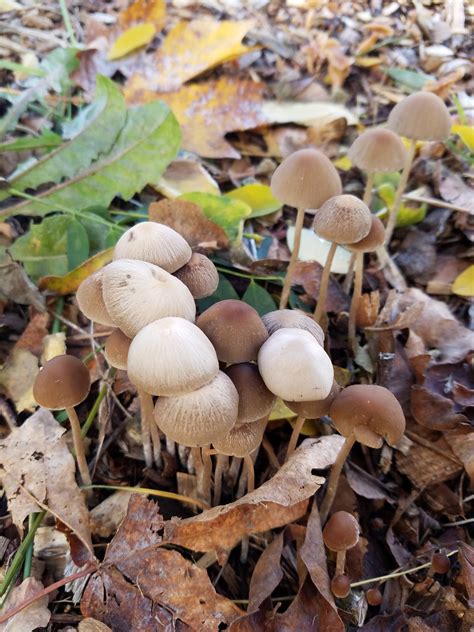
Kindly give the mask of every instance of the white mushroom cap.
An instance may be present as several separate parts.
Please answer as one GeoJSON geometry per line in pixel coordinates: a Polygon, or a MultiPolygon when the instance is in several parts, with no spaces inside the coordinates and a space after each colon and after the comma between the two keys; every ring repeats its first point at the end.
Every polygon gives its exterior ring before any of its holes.
{"type": "Polygon", "coordinates": [[[221,438],[213,441],[213,445],[216,450],[222,454],[231,456],[242,457],[254,451],[260,445],[265,429],[269,417],[265,417],[259,420],[232,428],[228,434],[221,438]]]}
{"type": "Polygon", "coordinates": [[[185,319],[174,317],[167,317],[146,325],[132,341],[128,354],[127,369],[130,381],[149,394],[169,397],[192,391],[210,382],[218,373],[219,365],[216,353],[210,341],[200,329],[185,319]]]}
{"type": "Polygon", "coordinates": [[[87,277],[79,286],[76,293],[76,299],[80,309],[84,315],[92,321],[103,325],[112,326],[116,325],[108,312],[104,302],[102,288],[102,279],[103,269],[100,269],[87,277]]]}
{"type": "Polygon", "coordinates": [[[128,229],[119,239],[114,250],[114,259],[136,259],[152,263],[171,273],[175,272],[189,261],[192,255],[191,247],[180,234],[168,226],[154,222],[142,222],[128,229]]]}
{"type": "Polygon", "coordinates": [[[111,263],[104,268],[102,280],[104,301],[108,311],[115,323],[128,337],[132,338],[144,327],[149,323],[161,318],[172,316],[184,318],[194,322],[196,310],[194,300],[189,290],[181,281],[159,267],[147,262],[128,259],[121,259],[111,263]]]}
{"type": "Polygon", "coordinates": [[[189,393],[175,397],[161,397],[157,400],[154,412],[155,420],[160,429],[171,439],[183,445],[194,447],[207,445],[228,434],[236,422],[238,410],[238,394],[231,380],[221,371],[210,383],[189,393]]]}
{"type": "Polygon", "coordinates": [[[270,335],[279,329],[284,328],[293,328],[305,330],[312,334],[320,345],[324,347],[324,332],[320,325],[310,316],[301,311],[289,309],[280,309],[268,313],[262,316],[262,320],[267,330],[270,335]]]}
{"type": "Polygon", "coordinates": [[[287,401],[312,401],[326,398],[329,394],[333,385],[334,371],[330,358],[310,333],[302,329],[282,328],[273,333],[267,341],[261,347],[258,358],[259,371],[268,389],[276,395],[287,401]]]}

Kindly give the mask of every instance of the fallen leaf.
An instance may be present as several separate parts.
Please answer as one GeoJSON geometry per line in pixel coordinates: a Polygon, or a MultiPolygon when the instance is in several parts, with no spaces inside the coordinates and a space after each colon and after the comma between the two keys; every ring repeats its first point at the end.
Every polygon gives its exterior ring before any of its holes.
{"type": "Polygon", "coordinates": [[[460,175],[444,170],[440,178],[438,184],[440,194],[443,200],[460,207],[470,214],[474,214],[474,189],[466,184],[460,175]]]}
{"type": "Polygon", "coordinates": [[[66,346],[66,336],[65,332],[57,332],[52,334],[48,334],[43,340],[43,348],[41,356],[41,364],[44,365],[48,361],[53,358],[59,355],[64,355],[67,353],[66,346]]]}
{"type": "Polygon", "coordinates": [[[79,623],[78,628],[78,632],[114,632],[111,628],[103,623],[93,618],[88,617],[83,619],[79,623]]]}
{"type": "Polygon", "coordinates": [[[63,276],[50,275],[41,277],[38,282],[38,285],[41,290],[47,290],[61,296],[75,293],[81,282],[91,274],[101,268],[112,260],[113,252],[113,248],[110,248],[91,257],[79,266],[63,276]]]}
{"type": "Polygon", "coordinates": [[[466,125],[454,124],[451,128],[451,132],[458,135],[466,145],[470,151],[474,152],[474,130],[472,126],[466,125]]]}
{"type": "MultiPolygon", "coordinates": [[[[32,632],[37,629],[47,627],[51,617],[51,613],[48,607],[49,600],[48,595],[44,595],[0,625],[0,632],[32,632]]],[[[28,577],[19,585],[14,587],[8,596],[4,605],[0,611],[0,615],[5,615],[30,598],[41,592],[44,588],[41,582],[32,577],[28,577]]]]}
{"type": "Polygon", "coordinates": [[[445,433],[444,438],[457,458],[462,462],[470,480],[471,490],[474,486],[474,431],[461,434],[445,433]]]}
{"type": "Polygon", "coordinates": [[[469,608],[474,608],[474,548],[463,542],[459,542],[460,556],[459,554],[463,575],[464,583],[468,597],[468,604],[469,608]]]}
{"type": "Polygon", "coordinates": [[[243,228],[243,221],[251,215],[252,209],[247,203],[239,199],[233,199],[226,196],[219,196],[207,193],[196,193],[183,194],[179,199],[195,203],[201,208],[205,216],[224,230],[231,242],[238,242],[241,240],[243,228]]]}
{"type": "Polygon", "coordinates": [[[13,522],[22,534],[23,522],[29,514],[39,511],[42,506],[46,505],[51,513],[80,539],[92,558],[93,552],[88,523],[88,513],[83,496],[77,485],[75,478],[75,462],[68,448],[64,435],[66,430],[59,425],[49,410],[41,408],[0,443],[0,476],[5,489],[13,522]]]}
{"type": "Polygon", "coordinates": [[[102,538],[107,538],[114,534],[126,515],[129,502],[132,495],[131,491],[116,491],[93,508],[90,512],[90,523],[91,533],[102,538]]]}
{"type": "Polygon", "coordinates": [[[166,0],[136,0],[128,7],[119,13],[118,20],[122,27],[128,27],[139,22],[152,23],[158,32],[164,27],[166,16],[166,0]]]}
{"type": "Polygon", "coordinates": [[[36,287],[27,276],[23,267],[11,259],[10,255],[5,255],[0,262],[0,299],[14,302],[20,304],[31,305],[39,311],[45,311],[45,306],[44,298],[40,293],[36,287]]]}
{"type": "MultiPolygon", "coordinates": [[[[298,258],[301,261],[315,261],[324,267],[331,244],[331,243],[319,237],[313,230],[304,228],[303,227],[301,235],[301,240],[298,258]]],[[[333,261],[331,267],[331,272],[337,274],[345,274],[348,272],[351,258],[351,254],[347,249],[337,246],[333,261]]],[[[294,226],[290,226],[287,231],[287,243],[291,253],[292,252],[294,243],[295,230],[294,226]]]]}
{"type": "Polygon", "coordinates": [[[33,396],[33,384],[36,376],[39,371],[38,358],[27,349],[15,348],[10,355],[6,363],[0,370],[0,388],[15,404],[17,412],[28,411],[32,411],[36,406],[36,402],[33,396]]]}
{"type": "Polygon", "coordinates": [[[278,124],[293,123],[310,127],[321,128],[341,119],[345,120],[347,125],[356,125],[358,120],[354,113],[344,106],[333,102],[303,102],[285,101],[281,102],[277,101],[265,101],[262,106],[262,111],[268,125],[269,124],[278,124]]]}
{"type": "Polygon", "coordinates": [[[49,331],[50,317],[49,313],[43,312],[33,313],[25,329],[15,345],[15,349],[25,349],[37,356],[40,356],[43,348],[43,339],[47,336],[49,331]]]}
{"type": "Polygon", "coordinates": [[[474,297],[474,265],[471,265],[465,270],[457,276],[453,283],[452,288],[452,292],[460,296],[469,297],[474,297]]]}
{"type": "MultiPolygon", "coordinates": [[[[435,452],[426,446],[413,443],[407,455],[397,450],[395,458],[397,466],[400,472],[406,475],[415,487],[421,489],[453,478],[462,471],[462,467],[453,460],[445,457],[437,451],[435,452]]],[[[447,454],[450,454],[448,445],[445,440],[442,438],[432,444],[447,454]]]]}
{"type": "Polygon", "coordinates": [[[234,189],[226,193],[225,197],[239,200],[247,204],[253,210],[248,219],[264,216],[273,213],[282,207],[282,203],[274,197],[269,186],[256,183],[243,186],[237,189],[234,189]]]}
{"type": "Polygon", "coordinates": [[[108,53],[107,58],[112,61],[121,58],[138,49],[150,43],[156,33],[156,29],[154,25],[150,23],[143,23],[131,27],[124,31],[113,43],[108,53]]]}
{"type": "Polygon", "coordinates": [[[184,159],[175,159],[168,167],[157,183],[152,186],[166,197],[171,198],[176,198],[183,194],[194,192],[208,193],[220,196],[220,192],[218,184],[200,163],[194,160],[184,159]]]}
{"type": "MultiPolygon", "coordinates": [[[[322,273],[322,266],[316,262],[309,262],[299,261],[295,267],[292,279],[293,284],[302,286],[306,293],[316,301],[319,296],[320,285],[322,273]]],[[[340,286],[334,279],[330,278],[327,297],[326,306],[327,311],[338,313],[348,309],[349,307],[349,298],[343,291],[340,286]]]]}
{"type": "Polygon", "coordinates": [[[264,601],[270,596],[280,583],[284,576],[280,563],[283,548],[284,538],[284,533],[280,532],[273,540],[263,551],[256,564],[250,581],[249,594],[248,612],[256,612],[264,601]]]}

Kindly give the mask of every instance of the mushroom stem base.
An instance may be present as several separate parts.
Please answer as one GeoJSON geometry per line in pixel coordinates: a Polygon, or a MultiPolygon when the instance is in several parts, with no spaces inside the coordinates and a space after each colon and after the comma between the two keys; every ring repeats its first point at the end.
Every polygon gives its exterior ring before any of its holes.
{"type": "Polygon", "coordinates": [[[279,307],[281,309],[285,309],[287,305],[291,288],[291,281],[298,258],[299,250],[300,248],[301,236],[304,220],[304,214],[305,212],[303,208],[298,208],[295,226],[294,243],[282,290],[279,307]]]}
{"type": "Polygon", "coordinates": [[[83,441],[81,435],[81,429],[79,420],[74,407],[66,408],[67,415],[70,421],[73,438],[73,442],[79,471],[82,482],[84,486],[88,486],[92,485],[92,481],[90,475],[85,455],[83,441]]]}
{"type": "Polygon", "coordinates": [[[341,472],[344,464],[356,440],[354,433],[347,437],[332,467],[328,482],[326,493],[320,509],[321,525],[324,525],[327,520],[329,513],[335,497],[341,472]]]}
{"type": "Polygon", "coordinates": [[[293,453],[295,451],[298,439],[305,421],[305,418],[301,416],[298,416],[295,421],[289,443],[288,444],[285,460],[285,463],[293,453]]]}

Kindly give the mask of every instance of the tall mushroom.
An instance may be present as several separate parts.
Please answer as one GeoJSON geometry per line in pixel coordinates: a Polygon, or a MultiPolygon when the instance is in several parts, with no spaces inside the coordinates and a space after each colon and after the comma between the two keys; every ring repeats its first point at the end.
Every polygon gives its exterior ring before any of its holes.
{"type": "Polygon", "coordinates": [[[323,540],[326,547],[330,550],[336,553],[336,567],[333,580],[331,583],[332,592],[338,597],[344,598],[349,594],[350,588],[350,582],[341,578],[345,577],[345,565],[346,551],[356,546],[359,540],[359,524],[353,515],[345,511],[338,511],[331,516],[323,530],[323,540]]]}
{"type": "Polygon", "coordinates": [[[336,170],[330,161],[322,152],[312,149],[304,149],[295,152],[286,158],[275,171],[271,180],[271,189],[274,196],[282,202],[297,209],[294,244],[281,295],[279,309],[284,309],[287,305],[291,287],[291,282],[299,252],[305,209],[317,209],[328,199],[341,193],[342,187],[340,178],[336,170]]]}

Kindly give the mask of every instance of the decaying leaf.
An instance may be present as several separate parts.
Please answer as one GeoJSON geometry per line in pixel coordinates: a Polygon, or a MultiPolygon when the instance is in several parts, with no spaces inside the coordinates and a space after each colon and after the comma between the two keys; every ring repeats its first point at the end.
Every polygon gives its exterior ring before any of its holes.
{"type": "Polygon", "coordinates": [[[23,522],[30,513],[40,511],[41,507],[46,505],[52,514],[79,538],[93,558],[93,553],[88,524],[88,512],[82,495],[75,480],[75,465],[74,460],[68,449],[64,435],[66,431],[57,422],[49,410],[41,408],[0,443],[0,475],[5,489],[12,518],[19,531],[23,532],[23,522]]]}
{"type": "Polygon", "coordinates": [[[59,295],[67,295],[75,292],[83,280],[95,271],[101,268],[112,260],[113,248],[110,248],[93,256],[76,268],[72,270],[63,276],[52,275],[41,277],[39,280],[38,285],[41,290],[47,290],[59,295]]]}
{"type": "Polygon", "coordinates": [[[236,243],[240,242],[242,236],[244,219],[251,217],[252,208],[246,202],[240,199],[225,196],[219,196],[207,193],[188,193],[183,195],[180,199],[192,202],[198,205],[202,210],[205,216],[224,230],[232,243],[236,243]]]}
{"type": "Polygon", "coordinates": [[[108,55],[108,60],[116,60],[127,55],[132,52],[150,43],[156,33],[156,29],[154,25],[150,23],[142,23],[129,28],[119,35],[110,48],[108,55]]]}
{"type": "Polygon", "coordinates": [[[460,559],[462,567],[465,588],[468,595],[468,602],[469,608],[474,608],[474,549],[464,542],[460,542],[460,559]]]}
{"type": "Polygon", "coordinates": [[[127,512],[127,508],[133,492],[127,491],[116,491],[92,509],[90,513],[90,525],[92,534],[105,538],[110,536],[115,533],[118,527],[125,517],[127,512]]]}
{"type": "Polygon", "coordinates": [[[176,198],[185,193],[198,192],[219,195],[220,191],[217,183],[200,163],[194,160],[184,159],[175,159],[167,168],[157,183],[152,186],[168,198],[176,198]]]}
{"type": "Polygon", "coordinates": [[[464,182],[460,175],[450,172],[444,172],[441,177],[439,183],[439,190],[442,198],[446,201],[464,209],[470,214],[474,214],[474,190],[464,182]]]}
{"type": "Polygon", "coordinates": [[[442,438],[432,444],[437,448],[448,455],[444,456],[438,451],[435,452],[425,445],[413,444],[407,455],[399,451],[396,452],[396,461],[399,471],[407,476],[415,487],[420,489],[432,485],[451,479],[459,473],[462,469],[461,464],[456,462],[445,440],[442,438]]]}
{"type": "Polygon", "coordinates": [[[6,363],[0,370],[0,389],[13,401],[18,412],[26,410],[30,411],[34,410],[36,403],[33,397],[32,389],[35,378],[39,370],[38,361],[37,357],[27,349],[21,348],[14,348],[6,363]]]}
{"type": "MultiPolygon", "coordinates": [[[[32,632],[38,628],[45,628],[48,624],[51,617],[51,613],[48,607],[49,600],[47,595],[37,599],[30,605],[14,615],[4,623],[0,623],[0,632],[32,632]]],[[[19,585],[14,588],[8,596],[4,606],[0,611],[0,615],[4,615],[43,590],[43,586],[41,582],[32,577],[28,577],[19,585]]]]}
{"type": "Polygon", "coordinates": [[[118,17],[120,25],[123,27],[127,27],[140,22],[146,22],[154,24],[158,32],[164,25],[166,14],[166,0],[135,0],[132,4],[122,11],[120,13],[118,17]]]}
{"type": "MultiPolygon", "coordinates": [[[[293,284],[302,285],[305,292],[315,300],[318,298],[322,272],[322,265],[316,262],[304,261],[300,261],[296,264],[292,279],[293,284]]],[[[334,279],[330,279],[326,305],[328,312],[340,312],[349,309],[349,298],[343,291],[340,286],[334,279]]]]}
{"type": "Polygon", "coordinates": [[[6,255],[0,261],[0,299],[14,302],[20,304],[27,305],[31,305],[39,311],[45,310],[44,298],[26,274],[22,266],[12,260],[10,256],[6,255]]]}
{"type": "Polygon", "coordinates": [[[268,598],[283,579],[284,575],[280,562],[284,541],[284,533],[280,532],[268,546],[264,549],[255,566],[251,579],[249,589],[249,595],[248,612],[256,612],[264,601],[268,598]]]}
{"type": "Polygon", "coordinates": [[[88,617],[83,619],[79,623],[78,632],[113,632],[111,628],[103,623],[93,618],[88,617]]]}
{"type": "Polygon", "coordinates": [[[451,449],[458,459],[462,462],[470,480],[470,484],[471,490],[474,486],[474,432],[467,432],[458,434],[450,433],[446,433],[444,437],[451,449]]]}

